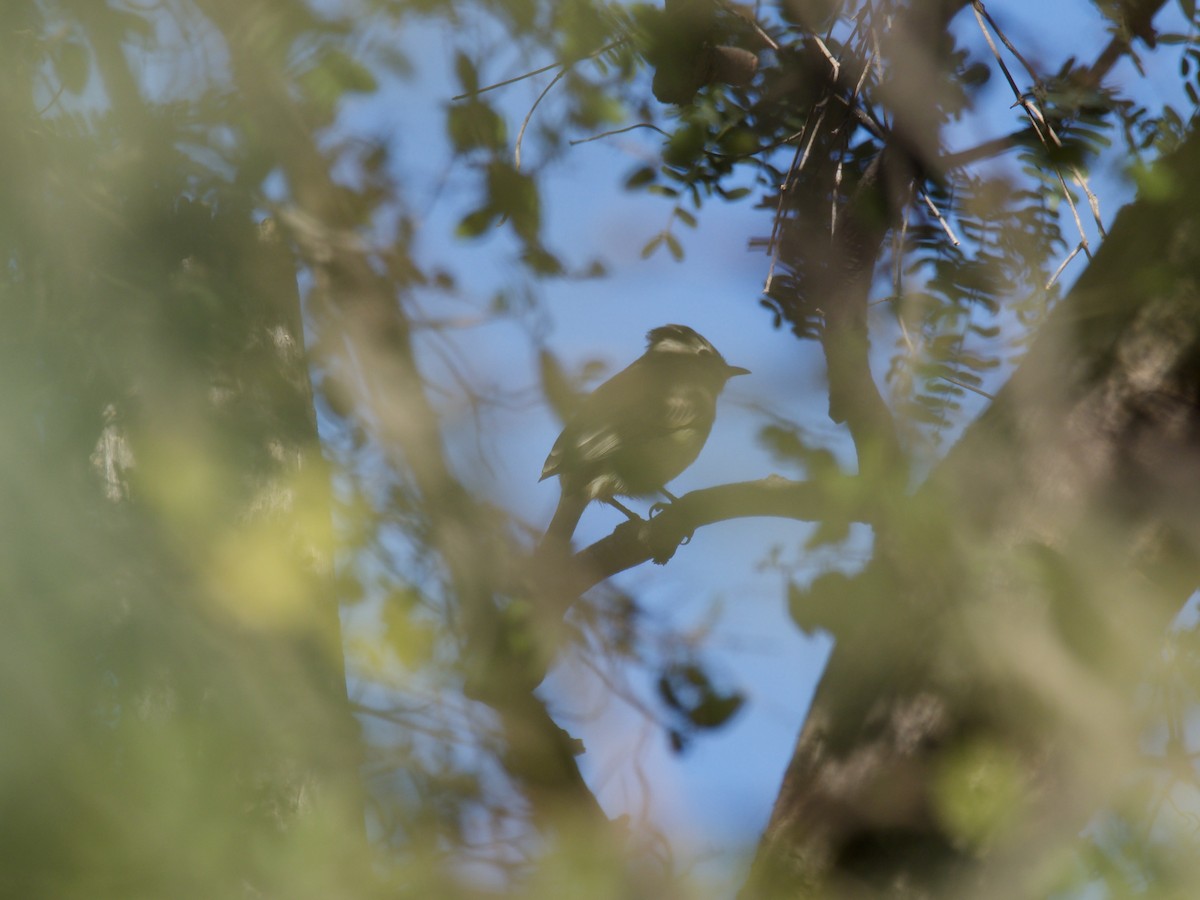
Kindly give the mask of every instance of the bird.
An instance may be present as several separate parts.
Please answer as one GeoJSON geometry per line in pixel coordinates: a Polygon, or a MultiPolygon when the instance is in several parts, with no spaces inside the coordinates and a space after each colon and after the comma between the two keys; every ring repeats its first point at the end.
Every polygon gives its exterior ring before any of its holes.
{"type": "Polygon", "coordinates": [[[542,545],[558,542],[568,545],[586,505],[600,499],[633,516],[615,497],[645,497],[662,494],[672,499],[665,486],[693,463],[706,442],[715,419],[717,399],[730,378],[750,373],[748,369],[728,364],[711,343],[690,327],[669,323],[651,330],[646,334],[647,348],[643,355],[586,396],[568,420],[545,461],[539,481],[557,475],[560,482],[560,498],[542,545]]]}

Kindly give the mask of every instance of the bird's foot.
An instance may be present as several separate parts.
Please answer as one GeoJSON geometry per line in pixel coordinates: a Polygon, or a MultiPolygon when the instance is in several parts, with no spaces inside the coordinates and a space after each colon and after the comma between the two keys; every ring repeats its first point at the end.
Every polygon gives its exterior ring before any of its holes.
{"type": "MultiPolygon", "coordinates": [[[[631,521],[641,521],[641,517],[614,498],[606,498],[605,502],[617,509],[627,516],[631,521]]],[[[654,515],[652,510],[651,515],[654,515]]]]}

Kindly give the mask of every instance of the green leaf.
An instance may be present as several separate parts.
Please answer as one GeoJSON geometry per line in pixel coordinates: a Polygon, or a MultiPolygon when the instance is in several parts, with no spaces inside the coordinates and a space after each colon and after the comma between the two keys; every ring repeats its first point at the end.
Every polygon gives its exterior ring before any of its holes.
{"type": "Polygon", "coordinates": [[[683,260],[684,252],[682,246],[677,238],[672,233],[665,233],[664,237],[667,248],[674,260],[678,262],[683,260]]]}
{"type": "Polygon", "coordinates": [[[506,128],[504,120],[485,102],[474,99],[464,103],[450,105],[447,114],[447,132],[456,153],[464,153],[478,148],[496,150],[500,149],[506,144],[506,128]]]}
{"type": "Polygon", "coordinates": [[[681,715],[694,727],[706,729],[716,728],[726,723],[743,706],[744,698],[738,691],[723,691],[713,684],[708,674],[695,662],[671,663],[661,674],[657,683],[659,696],[668,708],[681,715]]]}
{"type": "Polygon", "coordinates": [[[748,156],[758,151],[760,142],[756,132],[752,129],[743,127],[737,127],[731,129],[720,138],[719,143],[723,152],[729,155],[738,156],[748,156]]]}
{"type": "Polygon", "coordinates": [[[970,846],[986,847],[1015,826],[1019,815],[1026,805],[1027,785],[1031,779],[1026,766],[1018,755],[999,742],[980,739],[957,744],[944,752],[936,767],[932,796],[937,817],[950,831],[970,846]]]}
{"type": "Polygon", "coordinates": [[[674,212],[676,217],[687,226],[692,228],[696,227],[697,221],[694,215],[688,211],[680,207],[677,207],[674,212]]]}
{"type": "Polygon", "coordinates": [[[703,153],[706,136],[704,129],[696,125],[688,124],[681,127],[668,139],[663,154],[664,161],[670,165],[680,168],[688,168],[698,160],[703,153]]]}
{"type": "Polygon", "coordinates": [[[80,94],[86,86],[90,67],[88,51],[83,44],[73,41],[67,41],[58,46],[53,61],[55,72],[65,90],[74,94],[80,94]]]}
{"type": "Polygon", "coordinates": [[[320,67],[327,71],[340,90],[353,93],[371,93],[378,87],[376,78],[367,67],[340,50],[332,50],[325,55],[320,67]]]}
{"type": "Polygon", "coordinates": [[[481,208],[466,215],[460,222],[455,232],[458,237],[471,238],[480,236],[489,228],[498,216],[497,212],[489,208],[481,208]]]}
{"type": "Polygon", "coordinates": [[[664,239],[664,234],[660,233],[649,240],[643,247],[640,254],[643,259],[649,258],[657,249],[662,243],[664,239]]]}
{"type": "Polygon", "coordinates": [[[506,164],[494,163],[488,170],[489,207],[510,218],[515,232],[523,240],[531,244],[536,243],[540,225],[540,200],[536,185],[532,178],[506,164]]]}
{"type": "Polygon", "coordinates": [[[554,276],[561,275],[565,270],[560,260],[554,255],[540,246],[530,246],[522,256],[523,261],[537,274],[545,276],[554,276]]]}
{"type": "Polygon", "coordinates": [[[589,83],[583,83],[574,89],[575,103],[569,114],[569,120],[584,129],[593,130],[607,124],[611,124],[624,120],[625,110],[619,100],[589,83]]]}
{"type": "Polygon", "coordinates": [[[586,278],[601,278],[607,276],[608,272],[607,266],[601,259],[593,259],[578,273],[577,277],[586,278]]]}
{"type": "Polygon", "coordinates": [[[367,68],[339,50],[333,49],[325,53],[318,63],[301,75],[299,81],[314,107],[327,118],[346,93],[375,91],[377,84],[374,76],[367,68]]]}
{"type": "Polygon", "coordinates": [[[627,190],[632,190],[647,184],[653,182],[656,176],[656,171],[653,167],[645,166],[634,171],[625,181],[624,186],[627,190]]]}
{"type": "Polygon", "coordinates": [[[469,58],[461,51],[456,54],[455,67],[456,75],[464,93],[473,93],[477,91],[479,86],[478,75],[476,68],[469,58]]]}

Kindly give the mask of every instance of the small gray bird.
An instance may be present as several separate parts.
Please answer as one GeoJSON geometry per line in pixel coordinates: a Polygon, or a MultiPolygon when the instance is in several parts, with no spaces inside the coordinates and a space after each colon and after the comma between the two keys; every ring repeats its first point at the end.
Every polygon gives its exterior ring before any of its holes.
{"type": "Polygon", "coordinates": [[[665,485],[684,471],[697,457],[705,443],[715,419],[717,399],[730,377],[750,373],[747,369],[729,365],[709,341],[689,327],[673,324],[652,329],[647,335],[648,347],[642,356],[584,398],[557,439],[543,467],[540,481],[557,474],[562,494],[544,540],[569,542],[586,505],[597,498],[619,507],[615,496],[643,497],[665,492],[665,485]]]}

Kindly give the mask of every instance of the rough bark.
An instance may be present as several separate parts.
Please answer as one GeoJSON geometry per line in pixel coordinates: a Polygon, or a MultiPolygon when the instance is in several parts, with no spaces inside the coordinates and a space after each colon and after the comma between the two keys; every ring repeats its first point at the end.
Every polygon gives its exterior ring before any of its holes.
{"type": "Polygon", "coordinates": [[[802,731],[742,896],[1004,896],[1005,881],[1033,871],[1054,849],[1071,844],[1088,817],[1116,797],[1120,778],[1137,752],[1132,696],[1170,621],[1200,577],[1200,218],[1200,138],[1194,136],[1157,170],[1140,198],[1122,212],[1086,273],[1054,312],[1010,382],[918,492],[895,507],[877,539],[875,558],[863,573],[839,586],[843,623],[835,629],[838,643],[802,731]],[[954,755],[983,744],[1014,760],[1027,792],[1020,821],[999,845],[975,846],[952,822],[938,796],[939,782],[954,755]]]}

